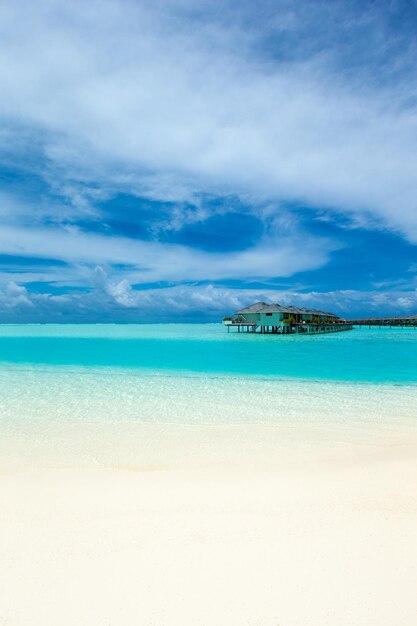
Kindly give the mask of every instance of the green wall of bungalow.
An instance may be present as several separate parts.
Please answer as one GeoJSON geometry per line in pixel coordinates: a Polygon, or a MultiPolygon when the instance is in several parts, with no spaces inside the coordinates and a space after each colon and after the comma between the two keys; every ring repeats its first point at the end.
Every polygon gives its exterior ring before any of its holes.
{"type": "Polygon", "coordinates": [[[323,323],[329,322],[330,323],[334,321],[333,317],[317,313],[306,313],[280,312],[276,312],[267,312],[245,313],[238,316],[242,318],[242,321],[246,321],[250,323],[256,323],[260,326],[283,326],[289,320],[294,323],[319,321],[323,323]]]}
{"type": "Polygon", "coordinates": [[[260,322],[260,314],[258,313],[248,313],[243,316],[246,321],[251,322],[255,322],[259,324],[260,322]]]}
{"type": "MultiPolygon", "coordinates": [[[[283,326],[286,322],[290,321],[293,323],[312,322],[331,323],[335,321],[336,317],[320,311],[313,311],[305,312],[294,310],[274,311],[262,310],[253,312],[249,311],[247,312],[243,309],[242,311],[238,311],[236,315],[243,324],[246,321],[250,323],[255,323],[261,326],[283,326]]],[[[261,308],[268,308],[266,306],[261,308]]]]}
{"type": "Polygon", "coordinates": [[[277,312],[270,313],[262,313],[258,314],[259,316],[259,325],[264,326],[279,326],[283,324],[283,320],[289,316],[285,313],[277,312]]]}
{"type": "MultiPolygon", "coordinates": [[[[258,317],[252,321],[257,321],[259,325],[264,326],[277,326],[285,324],[285,320],[286,321],[290,320],[295,323],[309,322],[313,321],[314,317],[319,317],[321,322],[327,321],[327,315],[326,317],[319,315],[315,316],[311,314],[303,313],[302,314],[296,313],[273,312],[269,313],[268,312],[264,313],[252,314],[258,317]]],[[[247,318],[246,314],[244,317],[247,318]]]]}

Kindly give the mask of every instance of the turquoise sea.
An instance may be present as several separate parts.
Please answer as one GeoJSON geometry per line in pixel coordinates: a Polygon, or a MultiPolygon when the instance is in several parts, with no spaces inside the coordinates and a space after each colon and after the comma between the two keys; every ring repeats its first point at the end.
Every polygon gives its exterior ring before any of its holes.
{"type": "Polygon", "coordinates": [[[69,366],[127,368],[148,373],[153,371],[211,375],[289,378],[303,380],[341,381],[379,383],[417,383],[417,329],[361,328],[341,333],[309,337],[301,336],[265,336],[232,332],[228,334],[221,324],[163,324],[157,325],[5,325],[0,327],[0,366],[27,364],[37,367],[44,365],[59,367],[69,366]]]}
{"type": "Polygon", "coordinates": [[[362,430],[403,432],[415,431],[417,423],[417,329],[361,329],[333,334],[313,336],[282,336],[229,333],[219,324],[168,324],[156,325],[0,325],[0,457],[19,465],[29,453],[45,454],[51,439],[58,459],[71,458],[71,436],[79,436],[78,447],[86,458],[96,458],[92,451],[102,433],[111,431],[104,447],[113,454],[116,438],[124,434],[127,439],[138,425],[205,425],[264,424],[291,429],[300,425],[328,431],[333,436],[352,439],[362,430]]]}

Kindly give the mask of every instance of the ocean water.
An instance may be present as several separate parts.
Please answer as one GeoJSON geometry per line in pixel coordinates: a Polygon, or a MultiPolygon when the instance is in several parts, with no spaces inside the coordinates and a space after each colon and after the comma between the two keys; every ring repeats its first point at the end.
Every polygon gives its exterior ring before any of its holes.
{"type": "Polygon", "coordinates": [[[163,324],[151,325],[0,325],[0,369],[12,365],[22,365],[62,367],[71,366],[125,368],[145,373],[163,372],[171,374],[241,376],[305,380],[381,383],[417,383],[417,329],[359,328],[352,331],[314,336],[275,336],[228,332],[219,324],[163,324]]]}
{"type": "Polygon", "coordinates": [[[161,429],[174,425],[227,425],[246,424],[276,426],[289,430],[301,427],[326,431],[338,439],[351,439],[370,429],[375,437],[382,433],[417,433],[417,331],[410,329],[362,329],[320,336],[257,336],[250,334],[227,333],[222,325],[10,325],[0,326],[0,460],[20,466],[34,456],[45,457],[53,450],[55,462],[66,458],[70,464],[76,448],[79,456],[90,459],[98,457],[97,447],[107,450],[107,458],[130,445],[132,459],[147,448],[137,425],[155,425],[161,429]]]}

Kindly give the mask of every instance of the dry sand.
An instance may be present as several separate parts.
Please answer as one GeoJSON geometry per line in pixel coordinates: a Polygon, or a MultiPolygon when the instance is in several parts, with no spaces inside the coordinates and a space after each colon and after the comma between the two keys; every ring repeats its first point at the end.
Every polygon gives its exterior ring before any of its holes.
{"type": "Polygon", "coordinates": [[[330,437],[307,432],[238,425],[229,427],[144,427],[122,442],[122,437],[109,439],[109,432],[87,441],[79,434],[66,445],[79,453],[62,455],[63,439],[49,442],[49,456],[44,446],[29,437],[7,441],[0,479],[0,625],[19,626],[416,626],[417,614],[417,438],[385,432],[375,437],[362,433],[347,443],[342,435],[330,437]],[[11,462],[13,445],[21,465],[11,462]]]}

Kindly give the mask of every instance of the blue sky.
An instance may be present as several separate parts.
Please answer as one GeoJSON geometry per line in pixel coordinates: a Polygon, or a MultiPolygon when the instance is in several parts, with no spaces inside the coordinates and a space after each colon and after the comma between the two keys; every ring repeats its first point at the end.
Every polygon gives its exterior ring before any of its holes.
{"type": "Polygon", "coordinates": [[[253,301],[263,300],[321,307],[342,315],[417,313],[417,1],[261,0],[256,1],[124,0],[114,1],[17,0],[0,5],[0,322],[214,320],[253,301]]]}

